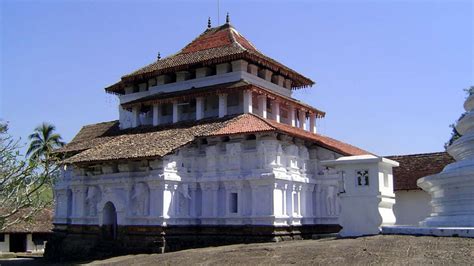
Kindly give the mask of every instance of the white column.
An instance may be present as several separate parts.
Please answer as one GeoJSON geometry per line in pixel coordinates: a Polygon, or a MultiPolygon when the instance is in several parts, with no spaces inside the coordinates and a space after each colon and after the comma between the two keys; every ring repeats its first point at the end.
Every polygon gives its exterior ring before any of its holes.
{"type": "Polygon", "coordinates": [[[272,100],[272,110],[273,118],[276,122],[280,122],[280,103],[278,101],[274,100],[273,102],[272,100]]]}
{"type": "Polygon", "coordinates": [[[161,105],[157,104],[154,104],[153,107],[153,126],[156,126],[160,124],[161,110],[161,105]]]}
{"type": "Polygon", "coordinates": [[[301,191],[299,190],[295,193],[297,193],[297,212],[298,216],[301,216],[301,191]]]}
{"type": "Polygon", "coordinates": [[[219,117],[223,117],[227,115],[227,94],[219,94],[219,117]]]}
{"type": "Polygon", "coordinates": [[[189,211],[189,215],[194,218],[197,217],[196,206],[197,208],[196,200],[197,196],[196,194],[197,188],[197,184],[195,183],[191,183],[189,187],[190,191],[190,197],[189,211]]]}
{"type": "Polygon", "coordinates": [[[306,126],[306,112],[302,110],[299,110],[299,128],[304,130],[306,126]]]}
{"type": "Polygon", "coordinates": [[[197,97],[196,100],[196,120],[199,120],[204,118],[204,97],[197,97]]]}
{"type": "Polygon", "coordinates": [[[251,113],[253,112],[252,107],[252,91],[248,90],[243,92],[243,101],[244,113],[251,113]]]}
{"type": "Polygon", "coordinates": [[[309,131],[316,134],[317,133],[316,122],[316,115],[315,113],[311,113],[310,116],[310,127],[309,131]]]}
{"type": "Polygon", "coordinates": [[[219,194],[218,192],[219,186],[217,182],[215,185],[214,183],[211,189],[212,191],[213,206],[212,204],[213,209],[212,214],[213,217],[217,217],[218,215],[219,200],[218,198],[219,194]]]}
{"type": "Polygon", "coordinates": [[[295,107],[292,105],[290,105],[289,108],[289,118],[291,125],[291,126],[295,127],[296,126],[296,122],[295,107]]]}
{"type": "Polygon", "coordinates": [[[263,118],[267,118],[267,99],[266,95],[260,95],[259,97],[258,95],[259,115],[262,116],[263,118]]]}
{"type": "Polygon", "coordinates": [[[139,114],[140,116],[139,108],[138,106],[134,106],[132,109],[132,127],[138,127],[140,124],[140,119],[139,114]]]}
{"type": "Polygon", "coordinates": [[[173,103],[173,123],[174,123],[178,122],[179,118],[178,107],[178,103],[179,102],[175,101],[173,103]]]}

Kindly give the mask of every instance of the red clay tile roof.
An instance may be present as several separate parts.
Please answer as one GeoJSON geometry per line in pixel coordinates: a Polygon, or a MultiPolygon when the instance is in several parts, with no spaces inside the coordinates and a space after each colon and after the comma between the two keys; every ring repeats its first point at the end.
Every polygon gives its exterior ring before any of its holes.
{"type": "Polygon", "coordinates": [[[126,84],[130,84],[134,82],[143,82],[152,77],[162,74],[187,69],[191,66],[205,65],[209,65],[227,62],[234,60],[243,59],[248,60],[256,64],[269,68],[274,71],[292,79],[294,88],[304,87],[314,85],[313,81],[291,69],[259,52],[250,42],[241,35],[228,23],[218,27],[208,29],[177,53],[168,57],[158,60],[129,74],[122,77],[120,81],[104,89],[112,93],[123,93],[123,89],[126,84]]]}
{"type": "Polygon", "coordinates": [[[112,136],[117,135],[120,131],[119,127],[119,123],[116,119],[115,121],[105,122],[95,124],[91,125],[87,125],[81,128],[77,135],[66,145],[58,149],[54,152],[61,153],[74,153],[88,149],[94,147],[111,140],[112,136]]]}
{"type": "Polygon", "coordinates": [[[308,131],[285,124],[276,122],[276,121],[269,119],[265,119],[252,114],[245,114],[240,116],[241,118],[230,123],[224,128],[211,134],[214,135],[226,135],[257,132],[275,131],[313,142],[320,146],[339,153],[346,156],[371,154],[371,153],[351,145],[319,134],[315,134],[308,131]]]}
{"type": "Polygon", "coordinates": [[[275,129],[262,119],[254,115],[250,114],[243,114],[238,117],[240,118],[234,120],[229,123],[224,127],[209,134],[210,136],[229,135],[239,134],[246,133],[253,133],[270,131],[274,131],[275,129]]]}
{"type": "Polygon", "coordinates": [[[417,190],[421,189],[417,185],[417,180],[423,177],[441,172],[446,165],[454,162],[454,160],[447,152],[439,152],[435,153],[417,154],[410,155],[388,156],[386,158],[399,162],[401,166],[393,168],[394,182],[394,190],[417,190]]]}
{"type": "Polygon", "coordinates": [[[205,120],[197,122],[184,122],[168,125],[163,125],[156,127],[146,126],[124,130],[118,135],[112,135],[110,139],[100,144],[64,160],[63,163],[67,164],[72,163],[82,163],[99,162],[117,160],[138,159],[158,157],[162,157],[172,152],[180,147],[193,141],[196,137],[208,134],[222,127],[232,119],[219,119],[205,120]]]}
{"type": "MultiPolygon", "coordinates": [[[[9,226],[0,232],[3,233],[47,233],[52,232],[53,226],[53,210],[46,208],[39,211],[31,216],[27,220],[23,219],[19,221],[19,222],[9,226]]],[[[19,217],[28,215],[31,209],[22,209],[17,213],[10,217],[6,219],[6,223],[14,221],[19,217]]],[[[9,210],[4,209],[0,209],[0,212],[5,212],[9,210]]]]}
{"type": "MultiPolygon", "coordinates": [[[[187,144],[199,137],[255,133],[272,131],[289,135],[309,141],[328,149],[339,153],[343,155],[354,155],[371,154],[368,152],[353,146],[322,135],[312,133],[251,114],[242,114],[237,116],[230,116],[220,119],[210,119],[198,122],[193,121],[155,127],[147,126],[131,129],[119,131],[110,131],[97,137],[99,144],[95,145],[95,138],[90,139],[92,144],[88,145],[81,145],[79,150],[73,150],[78,146],[73,143],[71,148],[68,143],[65,148],[70,154],[74,151],[79,153],[63,161],[63,163],[70,164],[100,162],[116,160],[141,159],[145,158],[162,157],[187,144]],[[87,150],[82,149],[87,146],[87,150]]],[[[82,129],[77,138],[82,139],[85,135],[82,129]]],[[[90,131],[95,125],[84,127],[90,131]]],[[[97,126],[102,129],[103,125],[100,124],[97,126]]]]}

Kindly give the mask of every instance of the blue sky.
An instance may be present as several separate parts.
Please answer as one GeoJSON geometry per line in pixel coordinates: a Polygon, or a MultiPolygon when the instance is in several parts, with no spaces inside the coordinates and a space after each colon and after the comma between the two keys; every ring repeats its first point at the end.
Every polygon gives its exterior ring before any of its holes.
{"type": "MultiPolygon", "coordinates": [[[[462,90],[474,84],[474,8],[471,1],[256,1],[220,0],[220,19],[222,24],[226,11],[230,12],[232,25],[263,52],[316,81],[316,86],[294,92],[295,97],[327,112],[327,116],[319,124],[321,133],[339,139],[381,155],[417,153],[441,151],[450,134],[449,125],[460,116],[465,95],[462,90]]],[[[176,52],[205,29],[208,16],[217,24],[217,1],[4,1],[0,3],[1,36],[0,118],[9,122],[12,134],[26,142],[26,136],[42,121],[53,122],[66,141],[70,141],[83,125],[118,119],[117,100],[102,89],[124,75],[155,60],[158,50],[163,57],[176,52]]]]}

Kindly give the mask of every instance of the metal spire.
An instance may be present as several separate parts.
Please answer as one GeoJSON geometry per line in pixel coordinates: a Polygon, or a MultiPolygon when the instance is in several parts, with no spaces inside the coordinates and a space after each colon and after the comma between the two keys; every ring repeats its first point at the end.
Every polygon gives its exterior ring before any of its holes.
{"type": "Polygon", "coordinates": [[[207,24],[208,29],[211,28],[211,19],[212,18],[208,17],[208,26],[207,24]]]}
{"type": "Polygon", "coordinates": [[[161,59],[161,55],[159,51],[157,55],[157,60],[160,60],[161,59]]]}
{"type": "Polygon", "coordinates": [[[226,24],[230,24],[230,19],[229,12],[227,12],[226,19],[226,24]]]}

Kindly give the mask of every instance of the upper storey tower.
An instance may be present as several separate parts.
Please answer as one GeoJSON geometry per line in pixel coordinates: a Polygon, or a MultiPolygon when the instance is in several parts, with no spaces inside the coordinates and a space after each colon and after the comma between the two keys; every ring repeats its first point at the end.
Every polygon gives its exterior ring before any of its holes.
{"type": "Polygon", "coordinates": [[[158,125],[190,120],[196,120],[245,113],[254,113],[264,118],[271,119],[316,133],[315,120],[326,114],[291,97],[292,90],[313,85],[313,81],[280,63],[264,55],[232,26],[228,21],[223,25],[212,28],[209,21],[208,27],[204,32],[177,53],[165,58],[158,57],[156,61],[125,76],[118,82],[104,89],[109,93],[117,94],[120,101],[120,128],[136,127],[142,125],[158,125]]]}

